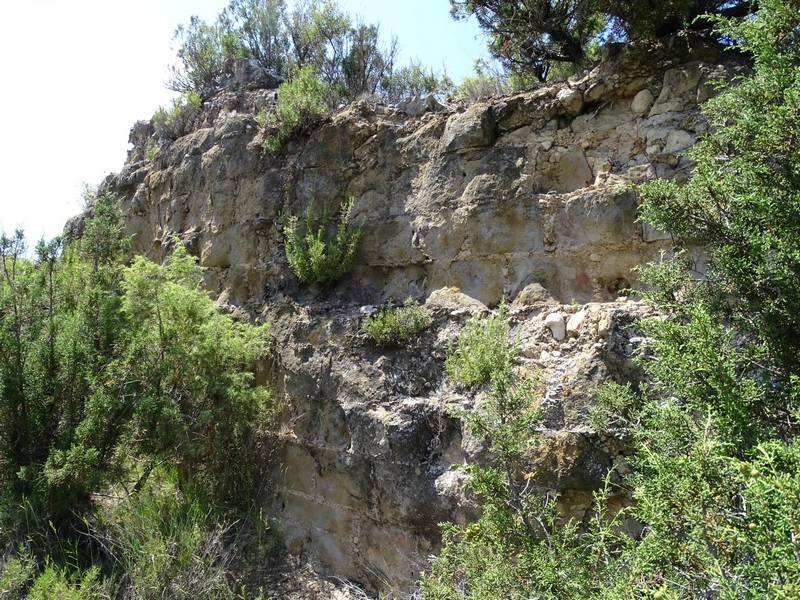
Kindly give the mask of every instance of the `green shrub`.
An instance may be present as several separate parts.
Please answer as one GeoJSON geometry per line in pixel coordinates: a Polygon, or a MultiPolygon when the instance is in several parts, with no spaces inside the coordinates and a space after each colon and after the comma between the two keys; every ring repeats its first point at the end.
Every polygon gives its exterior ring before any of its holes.
{"type": "Polygon", "coordinates": [[[167,82],[167,87],[172,90],[183,93],[190,90],[198,92],[208,93],[211,89],[215,78],[222,72],[222,64],[226,56],[225,33],[217,22],[209,25],[196,16],[192,16],[187,26],[179,25],[173,36],[173,41],[177,46],[177,64],[170,65],[170,75],[167,82]]]}
{"type": "Polygon", "coordinates": [[[0,598],[14,598],[19,597],[35,576],[36,568],[36,561],[26,550],[24,545],[20,545],[17,555],[6,554],[0,566],[0,598]]]}
{"type": "Polygon", "coordinates": [[[310,65],[298,71],[292,79],[281,84],[278,90],[278,103],[274,113],[260,112],[257,118],[265,134],[264,147],[275,153],[288,138],[301,133],[317,123],[326,115],[332,104],[333,95],[330,87],[321,81],[315,74],[310,65]],[[274,135],[266,135],[269,130],[275,131],[274,135]]]}
{"type": "Polygon", "coordinates": [[[367,318],[363,326],[368,339],[379,346],[388,346],[397,345],[409,340],[415,335],[430,326],[432,320],[425,315],[424,309],[409,297],[402,307],[392,308],[381,307],[377,313],[367,318]]]}
{"type": "Polygon", "coordinates": [[[454,88],[454,84],[445,71],[440,75],[431,68],[427,70],[421,62],[412,60],[409,64],[395,71],[383,80],[381,86],[383,99],[388,102],[398,102],[410,97],[431,95],[442,96],[450,95],[454,88]]]}
{"type": "Polygon", "coordinates": [[[70,577],[61,569],[49,563],[43,572],[35,579],[27,597],[30,600],[91,600],[108,596],[103,594],[104,583],[100,577],[99,568],[90,568],[80,577],[70,577]]]}
{"type": "Polygon", "coordinates": [[[158,149],[158,145],[156,141],[151,139],[148,142],[145,149],[145,156],[146,160],[151,161],[153,160],[158,149]]]}
{"type": "Polygon", "coordinates": [[[491,394],[476,410],[457,410],[452,413],[463,419],[466,429],[485,442],[494,459],[490,465],[472,464],[465,467],[470,476],[464,485],[482,500],[482,517],[465,528],[446,523],[443,532],[444,547],[428,573],[423,573],[420,583],[426,598],[441,600],[472,598],[487,600],[535,597],[528,582],[533,561],[545,561],[554,554],[554,547],[542,543],[543,539],[574,547],[579,538],[577,528],[573,523],[554,534],[550,533],[558,517],[554,503],[536,493],[523,466],[525,453],[538,442],[535,429],[541,420],[542,412],[535,402],[538,383],[536,378],[518,378],[511,368],[516,349],[508,341],[508,326],[503,322],[504,310],[502,304],[499,313],[485,320],[472,317],[460,336],[458,352],[451,347],[448,352],[448,374],[463,384],[491,381],[491,394]]]}
{"type": "MultiPolygon", "coordinates": [[[[613,513],[602,492],[582,523],[558,524],[531,495],[519,501],[508,481],[490,467],[473,467],[469,485],[484,498],[482,520],[466,528],[450,526],[445,530],[443,551],[421,583],[428,599],[513,598],[624,600],[654,598],[674,600],[709,598],[753,600],[800,597],[800,565],[797,540],[800,505],[799,343],[800,272],[798,268],[798,154],[796,150],[800,11],[795,3],[763,0],[754,19],[716,23],[740,48],[753,52],[756,76],[743,77],[704,107],[713,127],[689,155],[697,163],[692,179],[681,187],[671,181],[646,186],[642,213],[649,222],[707,250],[710,265],[705,281],[699,282],[683,255],[641,270],[642,280],[655,288],[642,294],[663,313],[636,325],[647,334],[646,345],[636,359],[647,376],[636,386],[608,385],[599,395],[591,420],[601,435],[622,437],[629,449],[618,470],[622,493],[633,501],[628,508],[613,513]],[[641,526],[635,537],[612,525],[625,518],[641,526]],[[530,536],[524,518],[538,530],[530,536]]],[[[507,476],[530,481],[522,463],[507,462],[489,421],[484,438],[507,476]]],[[[508,418],[494,420],[504,427],[508,418]]]]}
{"type": "Polygon", "coordinates": [[[455,344],[449,342],[445,362],[445,369],[449,377],[461,385],[470,386],[488,382],[495,376],[508,373],[515,350],[508,343],[508,325],[504,322],[505,306],[501,304],[497,313],[483,320],[473,315],[461,332],[455,344]]]}
{"type": "Polygon", "coordinates": [[[195,500],[180,499],[170,485],[161,484],[149,486],[137,495],[131,496],[114,508],[99,512],[95,534],[103,543],[126,575],[127,586],[126,595],[138,598],[172,598],[209,597],[232,597],[226,571],[231,561],[231,554],[223,542],[224,523],[218,522],[208,509],[195,500]]]}
{"type": "Polygon", "coordinates": [[[130,244],[121,234],[121,216],[115,200],[107,194],[92,198],[82,237],[63,246],[60,239],[36,244],[34,257],[29,256],[23,232],[0,238],[0,424],[0,597],[63,598],[111,597],[109,587],[123,587],[136,576],[138,598],[234,598],[230,583],[236,579],[226,565],[242,553],[254,557],[250,564],[263,565],[264,550],[272,547],[263,520],[245,529],[242,514],[261,498],[263,479],[256,470],[265,460],[264,432],[272,403],[267,389],[253,384],[252,368],[269,347],[265,328],[232,321],[199,286],[201,271],[179,242],[164,266],[136,257],[128,267],[122,263],[130,244]],[[150,483],[164,472],[168,482],[150,483]],[[117,511],[110,518],[99,513],[117,511]]]}
{"type": "Polygon", "coordinates": [[[159,107],[154,114],[152,120],[156,136],[162,139],[174,140],[190,133],[194,130],[202,104],[202,100],[198,94],[192,90],[187,90],[181,97],[172,99],[172,108],[159,107]]]}
{"type": "Polygon", "coordinates": [[[329,218],[327,207],[315,219],[311,204],[301,216],[289,216],[286,220],[284,232],[284,245],[287,258],[294,272],[302,282],[313,284],[326,285],[333,283],[350,271],[354,263],[356,249],[361,233],[361,225],[352,227],[347,224],[353,205],[353,197],[342,204],[339,223],[333,236],[326,236],[329,218]]]}

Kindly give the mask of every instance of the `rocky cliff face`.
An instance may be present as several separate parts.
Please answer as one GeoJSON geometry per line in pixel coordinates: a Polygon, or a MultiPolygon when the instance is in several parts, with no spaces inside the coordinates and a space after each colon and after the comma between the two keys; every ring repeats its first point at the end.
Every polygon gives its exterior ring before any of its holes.
{"type": "Polygon", "coordinates": [[[143,158],[152,130],[144,121],[132,129],[130,157],[122,172],[105,183],[120,195],[134,252],[162,260],[176,235],[200,260],[207,288],[234,311],[272,323],[276,349],[269,375],[287,408],[281,435],[280,510],[289,550],[314,557],[332,571],[376,587],[409,589],[437,545],[439,521],[472,519],[479,507],[462,489],[465,472],[450,465],[486,459],[486,449],[447,414],[447,407],[474,408],[487,391],[464,395],[446,382],[442,367],[445,348],[469,316],[507,299],[512,334],[520,343],[519,371],[542,373],[543,443],[533,454],[540,490],[559,493],[564,516],[583,517],[595,489],[613,463],[625,468],[620,441],[599,438],[585,423],[593,388],[606,380],[633,381],[639,373],[629,358],[640,340],[629,326],[649,309],[619,296],[633,281],[631,268],[657,258],[670,236],[638,223],[636,183],[658,177],[685,177],[691,166],[681,155],[707,127],[696,106],[713,93],[712,79],[729,78],[743,67],[724,55],[681,35],[658,46],[605,47],[602,61],[591,71],[551,87],[475,103],[423,104],[424,114],[409,117],[395,107],[359,102],[342,109],[307,136],[291,141],[276,157],[263,150],[254,110],[273,103],[276,95],[252,78],[238,86],[236,76],[206,107],[200,129],[160,148],[151,161],[143,158]],[[347,197],[354,197],[353,219],[365,223],[355,271],[332,289],[311,289],[294,278],[283,253],[281,215],[300,213],[311,201],[337,206],[347,197]],[[410,296],[422,301],[435,324],[405,348],[381,351],[367,344],[361,331],[362,307],[410,296]]]}

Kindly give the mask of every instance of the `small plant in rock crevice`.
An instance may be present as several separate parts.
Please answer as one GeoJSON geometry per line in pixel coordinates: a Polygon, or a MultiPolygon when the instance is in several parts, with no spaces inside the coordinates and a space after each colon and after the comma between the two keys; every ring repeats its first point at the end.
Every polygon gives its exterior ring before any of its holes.
{"type": "Polygon", "coordinates": [[[414,299],[408,298],[402,306],[394,308],[382,307],[377,312],[366,319],[363,328],[368,339],[376,345],[385,347],[398,345],[409,340],[432,324],[432,319],[426,315],[424,310],[414,299]]]}
{"type": "Polygon", "coordinates": [[[474,316],[470,318],[455,343],[448,343],[445,362],[445,369],[449,377],[455,382],[465,386],[485,383],[491,380],[493,373],[505,372],[509,369],[516,349],[509,345],[509,329],[504,320],[505,312],[505,305],[501,304],[497,314],[484,319],[474,316]]]}
{"type": "Polygon", "coordinates": [[[324,207],[316,216],[312,204],[299,216],[293,215],[286,218],[284,232],[284,246],[287,259],[294,272],[300,280],[306,283],[320,285],[329,285],[337,281],[350,271],[354,263],[355,255],[363,224],[352,226],[348,224],[353,205],[352,197],[342,204],[340,212],[340,220],[333,235],[328,235],[326,231],[330,224],[328,208],[324,207]]]}
{"type": "Polygon", "coordinates": [[[145,150],[145,156],[146,160],[151,161],[153,160],[158,149],[158,145],[156,141],[152,139],[147,142],[145,150]]]}

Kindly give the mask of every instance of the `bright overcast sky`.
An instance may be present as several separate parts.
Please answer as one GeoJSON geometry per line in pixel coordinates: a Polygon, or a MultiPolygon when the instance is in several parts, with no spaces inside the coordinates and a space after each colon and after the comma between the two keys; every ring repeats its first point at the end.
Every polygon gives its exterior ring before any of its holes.
{"type": "MultiPolygon", "coordinates": [[[[126,156],[128,133],[135,120],[149,118],[157,107],[168,102],[171,94],[164,87],[168,64],[172,62],[171,37],[177,23],[187,23],[192,13],[212,22],[228,0],[7,0],[0,14],[0,70],[4,83],[0,98],[3,140],[0,144],[0,228],[9,233],[19,226],[23,227],[30,242],[59,235],[67,218],[79,212],[82,184],[97,185],[107,173],[121,170],[126,156]]],[[[455,23],[449,16],[449,0],[339,0],[339,5],[354,16],[361,15],[366,22],[380,22],[383,33],[397,35],[402,50],[400,64],[416,58],[440,71],[443,64],[455,82],[471,72],[473,61],[484,54],[485,43],[474,23],[455,23]]]]}

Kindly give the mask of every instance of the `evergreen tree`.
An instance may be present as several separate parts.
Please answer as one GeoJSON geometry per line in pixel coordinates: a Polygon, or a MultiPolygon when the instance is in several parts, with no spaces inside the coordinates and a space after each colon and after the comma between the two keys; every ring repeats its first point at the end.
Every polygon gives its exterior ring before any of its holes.
{"type": "Polygon", "coordinates": [[[541,81],[545,81],[553,63],[570,63],[582,67],[587,60],[589,46],[601,38],[624,40],[643,39],[664,35],[694,22],[697,17],[709,13],[723,14],[728,16],[748,14],[752,3],[748,0],[644,0],[450,0],[451,14],[456,20],[464,20],[474,15],[479,25],[489,36],[489,49],[511,72],[532,73],[541,81]]]}

